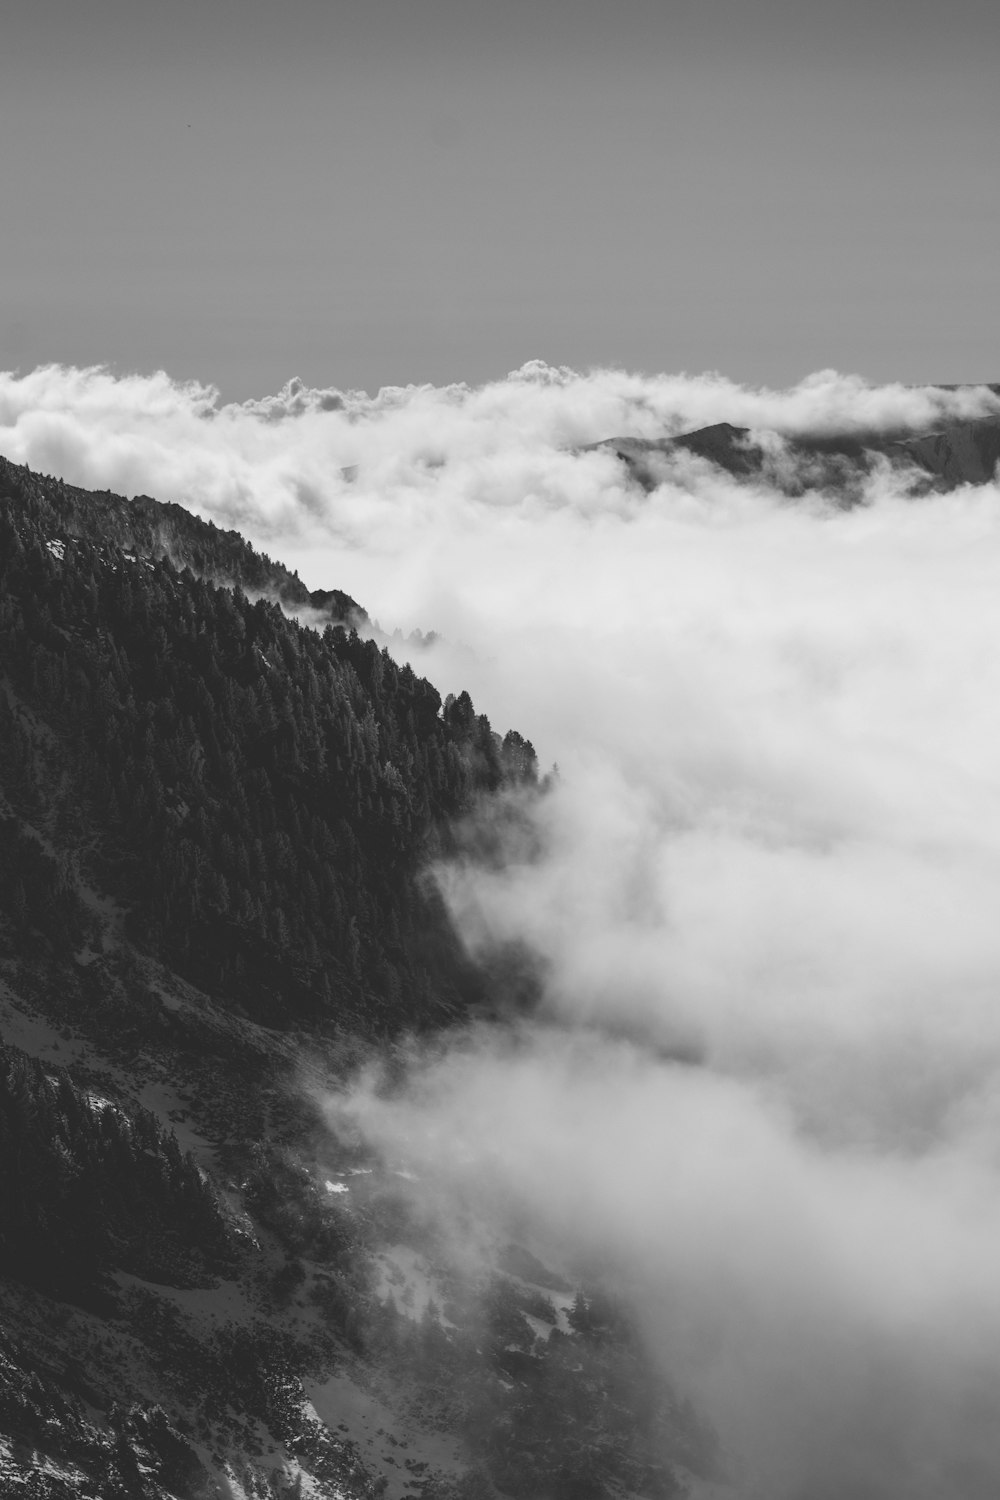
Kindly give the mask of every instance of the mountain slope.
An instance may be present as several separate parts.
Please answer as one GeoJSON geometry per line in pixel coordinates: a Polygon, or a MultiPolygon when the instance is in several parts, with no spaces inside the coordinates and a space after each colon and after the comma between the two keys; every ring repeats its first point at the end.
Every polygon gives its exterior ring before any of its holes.
{"type": "Polygon", "coordinates": [[[518,734],[501,741],[464,695],[444,706],[432,685],[338,624],[321,635],[286,618],[277,603],[247,598],[246,587],[293,595],[295,581],[235,537],[141,499],[135,525],[126,501],[98,496],[91,513],[76,493],[8,469],[0,513],[0,625],[5,643],[1,770],[22,816],[39,810],[39,838],[70,824],[78,847],[93,846],[92,871],[103,891],[122,903],[125,930],[147,950],[250,1013],[280,1025],[307,1018],[384,1032],[459,1008],[471,993],[440,905],[417,877],[453,818],[481,791],[535,777],[534,754],[518,734]],[[220,587],[167,559],[176,552],[238,587],[220,587]]]}
{"type": "Polygon", "coordinates": [[[474,1271],[452,1264],[415,1185],[326,1127],[316,1100],[374,1050],[390,1056],[397,1041],[530,991],[531,976],[471,964],[423,870],[455,843],[455,823],[482,798],[541,795],[532,745],[514,730],[500,738],[464,693],[448,699],[348,626],[365,618],[346,594],[309,595],[292,573],[176,507],[85,492],[0,464],[0,1226],[0,1492],[93,1500],[217,1496],[430,1497],[677,1495],[683,1471],[712,1466],[712,1437],[651,1369],[628,1319],[600,1290],[548,1272],[526,1247],[501,1246],[474,1271]],[[286,617],[306,601],[335,615],[321,634],[286,617]]]}

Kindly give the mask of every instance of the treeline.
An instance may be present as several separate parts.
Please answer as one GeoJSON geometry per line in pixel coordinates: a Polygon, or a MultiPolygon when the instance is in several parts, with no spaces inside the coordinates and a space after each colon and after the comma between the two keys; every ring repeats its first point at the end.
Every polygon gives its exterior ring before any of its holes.
{"type": "Polygon", "coordinates": [[[200,1284],[233,1267],[236,1248],[228,1222],[211,1186],[193,1160],[147,1110],[134,1106],[127,1108],[83,1091],[64,1071],[53,1069],[12,1046],[0,1047],[0,1272],[54,1295],[85,1299],[98,1292],[103,1274],[113,1268],[180,1285],[200,1284]]]}
{"type": "MultiPolygon", "coordinates": [[[[477,997],[479,980],[460,950],[436,893],[418,878],[427,858],[447,847],[448,826],[478,795],[537,780],[534,750],[516,731],[501,738],[464,692],[443,702],[434,687],[344,626],[331,624],[322,634],[298,626],[266,599],[251,603],[243,589],[266,583],[272,566],[234,533],[220,532],[175,507],[93,496],[5,464],[0,476],[0,663],[0,782],[14,813],[48,841],[59,858],[80,854],[95,883],[127,908],[127,935],[192,981],[273,1025],[326,1020],[371,1034],[442,1020],[477,997]],[[236,587],[219,587],[170,559],[195,555],[203,572],[233,579],[236,587]]],[[[19,912],[37,923],[42,907],[28,897],[38,863],[24,837],[4,878],[19,912]]]]}
{"type": "Polygon", "coordinates": [[[18,499],[21,503],[50,509],[58,521],[59,534],[85,539],[152,560],[168,558],[178,570],[188,567],[197,575],[228,586],[240,585],[247,593],[270,595],[291,608],[308,608],[328,613],[332,621],[360,625],[367,622],[367,614],[355,600],[339,589],[309,591],[295,572],[249,546],[239,532],[217,528],[211,520],[203,520],[178,505],[139,495],[130,500],[109,491],[91,492],[50,476],[41,476],[0,456],[0,493],[18,499]]]}

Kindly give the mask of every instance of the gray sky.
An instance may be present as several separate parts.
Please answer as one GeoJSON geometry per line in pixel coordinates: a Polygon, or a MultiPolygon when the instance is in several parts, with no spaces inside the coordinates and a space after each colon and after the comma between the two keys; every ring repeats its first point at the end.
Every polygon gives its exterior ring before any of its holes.
{"type": "Polygon", "coordinates": [[[701,0],[685,3],[441,0],[259,3],[33,0],[6,13],[0,75],[0,367],[25,369],[52,359],[218,382],[227,399],[269,392],[297,373],[310,383],[365,387],[413,381],[484,380],[536,357],[580,367],[610,363],[647,371],[716,368],[738,379],[784,384],[824,365],[913,382],[1000,379],[994,250],[999,241],[1000,9],[986,0],[959,0],[947,8],[906,0],[813,4],[811,0],[701,0]]]}

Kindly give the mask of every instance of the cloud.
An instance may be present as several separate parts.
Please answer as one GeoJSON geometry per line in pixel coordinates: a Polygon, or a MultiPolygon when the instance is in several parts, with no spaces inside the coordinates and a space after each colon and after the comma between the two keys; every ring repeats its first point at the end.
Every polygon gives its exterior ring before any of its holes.
{"type": "Polygon", "coordinates": [[[753,1085],[651,1057],[646,1049],[580,1032],[535,1029],[514,1036],[483,1033],[413,1069],[403,1092],[357,1089],[347,1106],[352,1120],[394,1160],[419,1173],[423,1191],[495,1220],[532,1225],[542,1244],[617,1270],[669,1375],[682,1378],[722,1431],[738,1493],[755,1496],[937,1496],[996,1493],[997,1463],[993,1393],[1000,1370],[1000,1312],[994,1292],[1000,1216],[992,1173],[968,1159],[926,1153],[892,1163],[865,1151],[830,1151],[803,1137],[788,1116],[753,1085]]]}
{"type": "Polygon", "coordinates": [[[546,987],[532,1023],[475,1032],[414,1063],[394,1092],[365,1081],[339,1103],[388,1154],[416,1163],[441,1194],[478,1194],[482,1215],[526,1217],[538,1237],[603,1259],[632,1291],[666,1370],[700,1397],[721,1431],[741,1494],[757,1498],[988,1496],[1000,1488],[1000,1450],[993,1394],[1000,1376],[1000,1150],[1000,758],[1000,493],[994,484],[909,499],[898,476],[876,469],[851,511],[812,491],[795,502],[759,483],[739,483],[691,455],[665,462],[659,487],[643,492],[610,453],[580,450],[608,436],[657,437],[721,420],[783,435],[832,429],[913,431],[1000,409],[991,391],[879,388],[825,371],[787,392],[742,389],[723,379],[575,372],[533,364],[490,386],[310,393],[294,381],[275,399],[222,408],[209,387],[54,368],[0,380],[0,452],[78,483],[173,498],[251,535],[318,585],[344,588],[388,629],[439,631],[436,641],[396,643],[445,692],[465,687],[498,728],[518,727],[562,773],[498,868],[460,859],[435,873],[470,948],[517,942],[537,954],[546,987]]]}
{"type": "Polygon", "coordinates": [[[803,431],[924,430],[946,420],[1000,411],[1000,400],[986,388],[870,387],[858,378],[823,371],[786,392],[742,388],[719,376],[638,376],[612,370],[582,374],[533,361],[504,379],[479,387],[386,387],[373,397],[364,392],[310,389],[294,378],[276,396],[222,407],[212,386],[171,380],[166,374],[117,376],[101,368],[42,367],[23,376],[0,372],[0,449],[7,457],[88,487],[151,492],[250,531],[259,541],[297,543],[307,556],[318,512],[330,562],[351,569],[351,554],[391,547],[391,535],[405,521],[416,534],[428,517],[469,502],[518,513],[526,508],[626,514],[635,500],[621,491],[621,471],[608,455],[576,454],[575,448],[613,436],[655,438],[721,420],[787,435],[803,431]]]}

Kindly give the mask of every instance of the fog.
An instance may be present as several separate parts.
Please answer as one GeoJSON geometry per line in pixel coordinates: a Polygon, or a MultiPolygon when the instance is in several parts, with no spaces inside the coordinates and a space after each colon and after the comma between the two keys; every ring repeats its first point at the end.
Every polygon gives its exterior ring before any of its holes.
{"type": "Polygon", "coordinates": [[[409,1164],[439,1197],[475,1195],[482,1212],[581,1257],[594,1256],[631,1289],[664,1370],[717,1424],[737,1494],[757,1500],[992,1496],[1000,1492],[1000,494],[995,484],[914,500],[900,475],[876,468],[860,505],[844,510],[819,493],[793,501],[688,457],[665,463],[663,484],[647,495],[608,452],[580,450],[608,436],[658,437],[721,419],[786,435],[807,430],[921,430],[999,408],[990,392],[877,388],[827,371],[784,393],[741,389],[721,378],[576,374],[534,364],[491,386],[339,394],[290,387],[272,400],[221,409],[212,391],[154,379],[52,369],[0,380],[0,452],[80,483],[179,500],[247,533],[318,586],[345,588],[387,629],[439,631],[443,640],[408,654],[443,692],[467,689],[498,730],[516,726],[560,772],[546,795],[518,811],[532,828],[495,868],[461,858],[434,872],[466,943],[487,962],[498,944],[523,943],[537,958],[545,989],[535,1017],[468,1031],[412,1062],[392,1090],[368,1075],[333,1106],[392,1159],[409,1164]]]}

